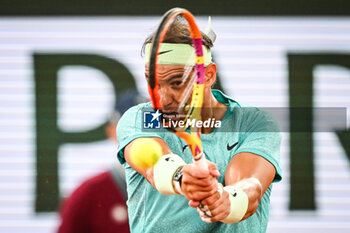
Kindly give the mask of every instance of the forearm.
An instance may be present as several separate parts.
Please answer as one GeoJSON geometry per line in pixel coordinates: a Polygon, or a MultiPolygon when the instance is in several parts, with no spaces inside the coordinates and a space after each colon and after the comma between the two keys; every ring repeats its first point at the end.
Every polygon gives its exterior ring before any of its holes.
{"type": "Polygon", "coordinates": [[[263,195],[273,180],[276,172],[272,164],[262,157],[251,153],[244,152],[234,156],[231,160],[225,172],[225,184],[236,187],[242,190],[247,195],[248,201],[248,205],[247,210],[242,220],[247,218],[256,212],[259,205],[261,199],[263,195]]]}
{"type": "Polygon", "coordinates": [[[243,220],[249,217],[254,214],[258,207],[261,198],[262,192],[262,186],[258,179],[254,178],[247,178],[239,181],[235,183],[227,183],[222,194],[216,194],[206,199],[201,202],[203,205],[207,205],[210,211],[210,215],[205,215],[203,210],[199,212],[203,221],[210,223],[216,221],[221,221],[225,223],[232,224],[243,220]]]}

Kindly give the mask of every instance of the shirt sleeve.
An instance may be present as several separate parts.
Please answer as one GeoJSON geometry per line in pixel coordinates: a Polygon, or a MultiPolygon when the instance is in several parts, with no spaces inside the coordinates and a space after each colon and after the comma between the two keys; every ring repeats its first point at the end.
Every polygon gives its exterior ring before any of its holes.
{"type": "Polygon", "coordinates": [[[120,163],[123,164],[126,162],[124,156],[124,149],[129,143],[137,138],[144,137],[155,137],[162,138],[162,134],[161,130],[151,129],[153,130],[145,130],[141,127],[143,127],[143,106],[139,105],[129,109],[129,110],[125,112],[119,121],[117,125],[116,136],[117,134],[118,143],[117,156],[120,163]]]}
{"type": "Polygon", "coordinates": [[[274,182],[279,182],[282,178],[282,171],[280,167],[280,152],[281,136],[278,124],[274,118],[271,114],[265,111],[260,110],[256,108],[242,108],[242,118],[240,130],[239,142],[239,146],[235,154],[243,152],[249,152],[261,156],[271,163],[275,167],[276,171],[274,182]]]}

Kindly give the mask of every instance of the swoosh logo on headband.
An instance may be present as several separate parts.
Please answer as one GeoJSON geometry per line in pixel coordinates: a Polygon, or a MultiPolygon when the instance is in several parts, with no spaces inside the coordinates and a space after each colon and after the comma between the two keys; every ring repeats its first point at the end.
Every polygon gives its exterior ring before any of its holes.
{"type": "Polygon", "coordinates": [[[170,52],[174,50],[167,50],[165,51],[159,52],[158,55],[164,54],[170,52]]]}

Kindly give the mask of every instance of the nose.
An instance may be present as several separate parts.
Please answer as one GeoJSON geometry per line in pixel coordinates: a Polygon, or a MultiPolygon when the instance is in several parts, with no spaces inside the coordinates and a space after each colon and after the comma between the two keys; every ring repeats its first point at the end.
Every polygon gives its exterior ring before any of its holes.
{"type": "Polygon", "coordinates": [[[166,110],[175,110],[176,98],[173,91],[172,92],[171,88],[161,87],[159,87],[159,95],[160,103],[162,107],[163,111],[166,110]]]}

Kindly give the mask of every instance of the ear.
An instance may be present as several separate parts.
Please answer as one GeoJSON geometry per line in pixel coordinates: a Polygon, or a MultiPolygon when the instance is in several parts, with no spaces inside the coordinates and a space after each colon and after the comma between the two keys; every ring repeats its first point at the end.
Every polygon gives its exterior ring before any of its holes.
{"type": "Polygon", "coordinates": [[[205,81],[205,86],[208,87],[208,86],[210,87],[215,83],[216,77],[217,67],[215,63],[212,63],[208,65],[205,69],[205,73],[204,77],[205,81]]]}

